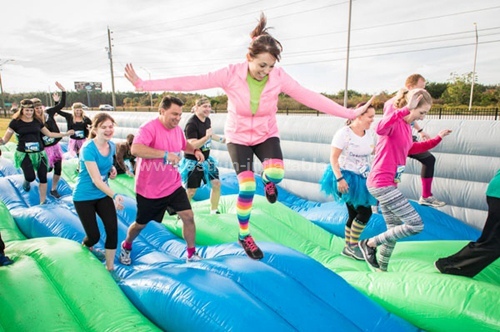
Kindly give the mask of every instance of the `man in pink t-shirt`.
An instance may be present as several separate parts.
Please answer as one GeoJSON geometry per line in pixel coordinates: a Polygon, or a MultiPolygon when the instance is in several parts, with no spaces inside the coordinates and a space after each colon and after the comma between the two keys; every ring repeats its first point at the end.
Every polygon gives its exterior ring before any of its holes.
{"type": "Polygon", "coordinates": [[[185,190],[182,186],[180,175],[177,169],[177,165],[180,160],[181,150],[195,155],[199,162],[204,162],[204,155],[199,149],[195,149],[186,139],[182,130],[178,125],[182,114],[183,101],[175,97],[165,96],[160,103],[158,118],[149,121],[141,125],[131,147],[132,154],[137,157],[136,172],[136,186],[137,214],[136,219],[128,229],[126,238],[121,244],[120,260],[122,264],[129,265],[131,261],[132,242],[151,220],[161,223],[166,211],[175,211],[183,222],[183,236],[187,244],[187,262],[201,259],[196,252],[195,243],[195,235],[196,231],[193,212],[185,190]]]}

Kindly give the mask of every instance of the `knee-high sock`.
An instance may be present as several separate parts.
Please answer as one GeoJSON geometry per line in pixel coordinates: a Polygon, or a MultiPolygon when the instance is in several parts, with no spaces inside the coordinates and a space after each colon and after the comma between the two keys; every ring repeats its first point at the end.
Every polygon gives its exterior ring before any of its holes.
{"type": "Polygon", "coordinates": [[[351,227],[346,224],[345,227],[345,242],[347,246],[350,246],[351,240],[351,227]]]}
{"type": "Polygon", "coordinates": [[[432,177],[430,178],[421,178],[422,186],[422,197],[426,198],[432,196],[432,183],[433,179],[432,177]]]}
{"type": "Polygon", "coordinates": [[[253,171],[245,171],[237,175],[239,186],[239,191],[237,200],[236,207],[237,216],[239,224],[239,237],[242,238],[250,234],[249,225],[249,220],[250,218],[253,200],[256,188],[256,184],[253,171]]]}
{"type": "Polygon", "coordinates": [[[272,182],[276,184],[282,181],[284,177],[284,165],[283,160],[279,159],[268,159],[263,162],[263,168],[264,170],[262,176],[264,183],[272,182]]]}
{"type": "Polygon", "coordinates": [[[360,236],[363,230],[366,226],[366,224],[364,224],[360,223],[357,219],[354,219],[352,225],[351,224],[350,239],[350,243],[349,243],[351,247],[354,246],[358,245],[359,239],[360,236]]]}

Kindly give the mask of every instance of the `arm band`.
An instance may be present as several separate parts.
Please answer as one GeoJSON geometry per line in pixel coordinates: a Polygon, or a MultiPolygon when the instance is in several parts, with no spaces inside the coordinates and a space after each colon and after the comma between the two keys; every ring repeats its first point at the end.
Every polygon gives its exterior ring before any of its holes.
{"type": "Polygon", "coordinates": [[[344,180],[344,177],[342,176],[335,181],[339,182],[341,181],[344,180]]]}
{"type": "Polygon", "coordinates": [[[119,193],[115,193],[112,198],[114,201],[115,199],[118,194],[119,193]]]}
{"type": "Polygon", "coordinates": [[[419,133],[421,133],[423,130],[423,128],[422,128],[417,131],[419,133]]]}

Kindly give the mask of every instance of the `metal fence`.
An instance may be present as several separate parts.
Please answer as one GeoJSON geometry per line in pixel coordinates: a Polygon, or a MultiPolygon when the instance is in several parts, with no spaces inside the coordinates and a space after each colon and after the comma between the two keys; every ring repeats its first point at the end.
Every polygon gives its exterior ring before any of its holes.
{"type": "MultiPolygon", "coordinates": [[[[455,108],[445,107],[432,107],[425,117],[428,119],[457,119],[480,120],[493,120],[495,121],[500,120],[499,107],[489,108],[472,108],[470,112],[467,108],[463,108],[459,107],[455,108]]],[[[296,115],[313,115],[318,116],[326,114],[313,110],[287,110],[279,110],[277,114],[296,115]]],[[[378,109],[375,115],[382,115],[384,110],[378,109]]]]}

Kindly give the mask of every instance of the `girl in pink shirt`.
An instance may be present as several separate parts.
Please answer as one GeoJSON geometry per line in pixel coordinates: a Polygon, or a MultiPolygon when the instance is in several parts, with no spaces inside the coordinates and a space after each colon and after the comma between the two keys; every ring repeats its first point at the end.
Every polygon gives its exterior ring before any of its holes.
{"type": "Polygon", "coordinates": [[[397,240],[406,237],[417,234],[423,230],[424,225],[419,215],[397,188],[404,170],[408,154],[421,153],[434,147],[452,131],[442,130],[436,138],[421,142],[413,142],[411,130],[411,123],[417,120],[422,120],[431,108],[432,98],[425,89],[415,89],[411,90],[401,89],[396,98],[395,103],[396,111],[388,114],[377,124],[376,131],[379,137],[376,147],[375,156],[367,181],[368,190],[378,201],[387,226],[388,230],[372,238],[360,241],[359,245],[365,259],[371,268],[387,271],[388,263],[394,249],[397,240]],[[376,248],[381,245],[379,258],[377,262],[376,248]]]}
{"type": "Polygon", "coordinates": [[[302,87],[281,68],[274,66],[280,59],[282,45],[268,33],[266,17],[262,14],[259,22],[250,35],[252,39],[246,57],[246,61],[203,75],[181,77],[157,80],[144,81],[139,78],[131,64],[126,64],[125,77],[140,91],[189,91],[214,88],[222,88],[228,96],[228,113],[225,126],[225,136],[228,150],[238,178],[239,192],[236,207],[239,224],[239,242],[249,257],[255,259],[263,259],[263,254],[250,235],[249,222],[256,185],[253,167],[254,153],[262,163],[263,167],[262,179],[264,183],[266,196],[271,204],[277,200],[276,184],[284,178],[284,167],[276,117],[279,94],[285,93],[301,103],[319,111],[341,117],[352,119],[366,110],[371,101],[358,109],[348,110],[322,95],[302,87]]]}

